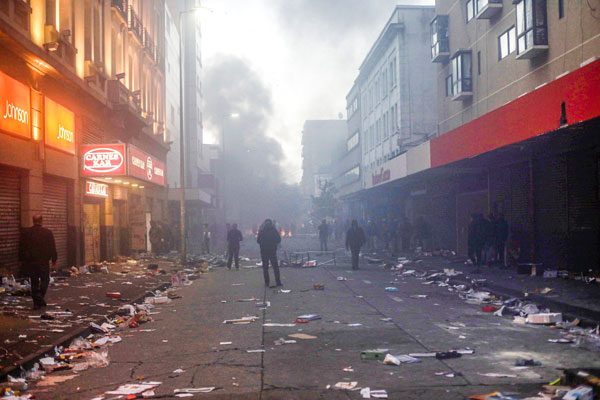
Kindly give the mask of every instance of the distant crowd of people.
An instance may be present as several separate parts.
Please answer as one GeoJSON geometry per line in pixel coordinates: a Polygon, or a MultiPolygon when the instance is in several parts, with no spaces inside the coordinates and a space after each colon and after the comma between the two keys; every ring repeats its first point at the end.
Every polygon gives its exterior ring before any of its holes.
{"type": "MultiPolygon", "coordinates": [[[[431,236],[431,230],[429,225],[422,216],[418,217],[413,225],[406,216],[397,218],[377,218],[364,223],[360,223],[356,220],[358,225],[362,225],[365,238],[365,243],[369,251],[382,250],[387,250],[395,254],[399,253],[400,251],[405,252],[413,248],[419,247],[424,248],[430,246],[431,236]]],[[[321,251],[327,251],[328,247],[328,240],[340,241],[344,240],[344,233],[347,233],[352,225],[350,219],[344,222],[337,220],[330,223],[323,219],[317,229],[321,251]]]]}
{"type": "Polygon", "coordinates": [[[501,214],[497,216],[491,213],[487,218],[482,213],[475,213],[471,215],[468,227],[468,255],[471,261],[475,266],[490,265],[495,263],[514,264],[518,258],[518,248],[512,240],[507,247],[507,241],[509,238],[509,227],[507,222],[501,214]],[[509,258],[506,261],[505,257],[509,258]]]}

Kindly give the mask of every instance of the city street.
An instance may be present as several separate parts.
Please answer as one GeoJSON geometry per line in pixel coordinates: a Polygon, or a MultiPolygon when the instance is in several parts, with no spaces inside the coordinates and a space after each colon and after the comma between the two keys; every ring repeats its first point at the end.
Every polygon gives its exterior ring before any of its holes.
{"type": "MultiPolygon", "coordinates": [[[[390,399],[463,399],[469,396],[499,391],[518,394],[521,398],[538,393],[542,386],[560,376],[559,368],[600,367],[598,354],[572,345],[547,342],[561,336],[559,330],[543,326],[513,324],[511,317],[500,317],[481,311],[481,305],[468,304],[456,294],[413,277],[397,277],[392,271],[362,261],[360,271],[350,271],[348,257],[339,250],[336,267],[330,263],[313,268],[286,267],[282,269],[283,288],[264,288],[261,269],[247,261],[239,271],[218,267],[192,284],[178,289],[179,298],[167,305],[158,305],[149,332],[126,328],[120,334],[123,340],[109,348],[110,366],[75,374],[71,371],[56,372],[52,375],[74,376],[56,386],[33,388],[38,399],[91,399],[124,384],[146,381],[162,382],[155,389],[156,398],[170,398],[176,389],[216,387],[210,394],[194,394],[194,398],[273,399],[361,398],[359,391],[341,391],[327,388],[339,382],[357,382],[357,387],[386,390],[390,399]],[[376,360],[361,360],[361,350],[388,348],[390,354],[424,353],[469,348],[475,352],[454,359],[440,360],[430,357],[420,357],[419,363],[388,365],[376,360]],[[288,326],[263,326],[270,323],[293,324],[297,316],[316,313],[322,319],[288,326]],[[533,359],[543,364],[535,367],[515,367],[516,359],[533,359]],[[223,324],[224,320],[241,318],[256,315],[256,320],[247,324],[223,324]],[[309,339],[294,338],[289,335],[299,333],[315,336],[309,339]],[[280,338],[297,342],[278,345],[274,344],[280,338]],[[385,292],[387,286],[396,286],[399,292],[385,292]],[[256,303],[270,302],[270,306],[262,310],[256,303]],[[324,284],[324,290],[313,290],[313,284],[324,284]]],[[[332,257],[324,255],[317,258],[322,262],[330,261],[332,257]]],[[[293,239],[286,239],[286,248],[294,247],[293,239]]]]}

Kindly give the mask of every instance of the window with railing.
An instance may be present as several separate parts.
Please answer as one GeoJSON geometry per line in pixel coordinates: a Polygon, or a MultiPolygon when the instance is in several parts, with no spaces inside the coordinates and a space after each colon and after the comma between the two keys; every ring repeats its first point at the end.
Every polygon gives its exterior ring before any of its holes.
{"type": "Polygon", "coordinates": [[[433,62],[442,62],[447,60],[449,55],[449,42],[448,19],[448,15],[437,15],[431,23],[431,56],[433,62]]]}
{"type": "Polygon", "coordinates": [[[547,25],[546,0],[519,0],[516,4],[516,20],[517,42],[517,58],[530,58],[534,57],[541,52],[547,49],[548,42],[547,25]]]}
{"type": "Polygon", "coordinates": [[[452,92],[454,96],[454,99],[459,100],[472,95],[472,55],[470,50],[458,50],[453,56],[451,61],[452,63],[452,92]]]}

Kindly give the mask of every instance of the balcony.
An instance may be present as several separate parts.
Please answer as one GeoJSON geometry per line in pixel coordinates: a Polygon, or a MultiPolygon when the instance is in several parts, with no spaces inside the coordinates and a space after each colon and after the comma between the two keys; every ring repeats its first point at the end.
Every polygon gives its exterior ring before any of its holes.
{"type": "Polygon", "coordinates": [[[128,27],[130,32],[132,32],[137,39],[140,45],[143,45],[143,39],[144,41],[143,32],[144,32],[141,20],[134,11],[132,6],[129,6],[128,23],[128,27]]]}
{"type": "Polygon", "coordinates": [[[516,4],[516,19],[517,41],[517,54],[516,59],[532,59],[544,53],[548,50],[548,36],[547,23],[546,0],[515,0],[516,4]]]}
{"type": "Polygon", "coordinates": [[[476,18],[479,19],[491,19],[502,11],[502,0],[476,0],[476,13],[477,11],[476,18]]]}
{"type": "Polygon", "coordinates": [[[143,46],[146,52],[150,59],[156,62],[156,47],[154,43],[154,42],[146,29],[144,29],[143,34],[143,46]]]}
{"type": "Polygon", "coordinates": [[[457,101],[464,101],[472,98],[473,94],[472,69],[472,55],[471,50],[458,50],[453,55],[451,60],[452,64],[452,90],[453,96],[452,100],[457,101]]]}
{"type": "Polygon", "coordinates": [[[449,49],[448,15],[438,15],[431,21],[431,56],[432,62],[447,62],[450,54],[449,49]]]}
{"type": "Polygon", "coordinates": [[[120,16],[124,23],[128,23],[128,0],[111,0],[111,5],[112,7],[117,13],[120,16]]]}

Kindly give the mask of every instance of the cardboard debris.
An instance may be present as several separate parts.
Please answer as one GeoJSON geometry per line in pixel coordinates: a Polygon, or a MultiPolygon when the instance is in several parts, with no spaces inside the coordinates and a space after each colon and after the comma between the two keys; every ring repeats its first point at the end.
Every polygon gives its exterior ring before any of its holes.
{"type": "Polygon", "coordinates": [[[239,319],[225,320],[222,322],[225,324],[248,324],[257,320],[258,318],[259,317],[251,316],[246,316],[248,317],[237,318],[239,319]]]}
{"type": "Polygon", "coordinates": [[[295,334],[290,334],[287,336],[296,339],[308,340],[312,339],[316,339],[318,337],[303,333],[293,333],[295,334]]]}
{"type": "Polygon", "coordinates": [[[190,388],[178,389],[174,389],[174,393],[177,394],[181,394],[186,393],[184,394],[204,393],[208,393],[213,391],[217,389],[217,387],[204,387],[200,388],[190,388]]]}
{"type": "Polygon", "coordinates": [[[333,389],[340,390],[354,390],[356,387],[358,383],[359,382],[353,381],[351,382],[337,382],[333,387],[333,389]]]}
{"type": "Polygon", "coordinates": [[[105,394],[110,395],[133,395],[140,394],[145,391],[153,389],[161,384],[163,382],[144,382],[137,384],[127,384],[119,386],[117,389],[110,391],[105,392],[105,394]]]}
{"type": "Polygon", "coordinates": [[[534,324],[547,324],[558,323],[562,322],[562,313],[541,313],[539,314],[529,314],[527,317],[527,323],[534,324]]]}

